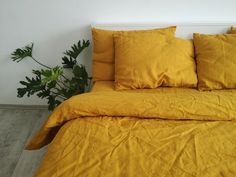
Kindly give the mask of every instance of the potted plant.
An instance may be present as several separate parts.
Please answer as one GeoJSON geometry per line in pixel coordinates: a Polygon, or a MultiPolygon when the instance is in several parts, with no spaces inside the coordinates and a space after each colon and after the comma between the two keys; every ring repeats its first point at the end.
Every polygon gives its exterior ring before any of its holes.
{"type": "Polygon", "coordinates": [[[20,84],[24,87],[20,88],[17,88],[17,96],[21,98],[26,95],[29,97],[35,94],[40,98],[48,100],[48,109],[53,110],[57,106],[63,101],[69,98],[74,95],[80,94],[85,92],[87,87],[91,84],[91,77],[89,77],[84,65],[78,63],[78,57],[81,53],[85,49],[90,45],[91,42],[83,40],[71,46],[71,49],[67,50],[63,53],[64,55],[62,58],[62,66],[58,66],[50,67],[42,63],[37,59],[33,55],[33,50],[34,44],[32,43],[22,48],[16,49],[11,55],[11,59],[14,61],[19,62],[25,59],[30,59],[42,66],[42,69],[32,70],[33,76],[32,78],[26,76],[24,81],[20,81],[20,84]],[[69,77],[65,75],[65,70],[69,70],[71,76],[69,77]]]}

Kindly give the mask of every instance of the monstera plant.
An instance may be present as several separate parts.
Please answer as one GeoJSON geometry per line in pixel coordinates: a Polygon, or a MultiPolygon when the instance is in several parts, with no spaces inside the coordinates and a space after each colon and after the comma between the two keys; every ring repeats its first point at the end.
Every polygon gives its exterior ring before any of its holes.
{"type": "Polygon", "coordinates": [[[36,94],[39,98],[48,100],[48,109],[53,110],[57,106],[63,101],[69,98],[74,95],[80,94],[85,92],[91,82],[91,77],[89,77],[84,65],[78,63],[78,57],[81,53],[85,49],[90,45],[90,42],[84,40],[79,42],[76,44],[72,45],[71,49],[67,50],[62,58],[62,66],[50,67],[42,63],[33,56],[33,50],[34,44],[32,43],[26,47],[16,49],[11,55],[11,59],[14,61],[19,62],[25,59],[30,59],[39,64],[43,68],[35,70],[32,69],[33,77],[26,76],[24,81],[20,81],[20,83],[23,87],[17,89],[17,96],[21,98],[26,95],[29,97],[36,94]],[[69,70],[70,74],[65,74],[65,70],[69,70]]]}

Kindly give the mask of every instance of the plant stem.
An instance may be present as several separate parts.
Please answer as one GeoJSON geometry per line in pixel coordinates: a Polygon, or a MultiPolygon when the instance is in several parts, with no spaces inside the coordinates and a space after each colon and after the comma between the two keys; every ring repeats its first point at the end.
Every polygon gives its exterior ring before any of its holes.
{"type": "Polygon", "coordinates": [[[89,81],[88,86],[88,91],[91,90],[92,80],[91,76],[89,79],[88,77],[89,81]]]}
{"type": "Polygon", "coordinates": [[[62,90],[63,88],[57,81],[56,83],[62,90]]]}
{"type": "Polygon", "coordinates": [[[64,100],[68,98],[64,97],[64,96],[52,91],[49,91],[62,99],[64,99],[64,100]]]}
{"type": "Polygon", "coordinates": [[[68,80],[70,80],[62,74],[61,76],[65,79],[68,80]]]}
{"type": "Polygon", "coordinates": [[[52,69],[52,68],[43,64],[37,60],[33,57],[31,55],[31,57],[35,62],[44,67],[48,69],[52,69]]]}
{"type": "Polygon", "coordinates": [[[58,80],[58,82],[59,82],[65,87],[69,88],[70,87],[63,82],[64,81],[58,80]]]}

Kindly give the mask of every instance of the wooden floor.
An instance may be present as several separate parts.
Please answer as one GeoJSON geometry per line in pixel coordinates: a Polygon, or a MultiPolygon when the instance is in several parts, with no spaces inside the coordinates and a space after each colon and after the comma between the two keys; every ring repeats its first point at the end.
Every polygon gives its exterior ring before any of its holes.
{"type": "Polygon", "coordinates": [[[47,117],[49,113],[47,110],[37,110],[15,109],[0,109],[0,177],[32,177],[46,149],[44,148],[40,150],[34,151],[30,151],[24,150],[24,146],[30,138],[40,127],[44,121],[47,117]]]}

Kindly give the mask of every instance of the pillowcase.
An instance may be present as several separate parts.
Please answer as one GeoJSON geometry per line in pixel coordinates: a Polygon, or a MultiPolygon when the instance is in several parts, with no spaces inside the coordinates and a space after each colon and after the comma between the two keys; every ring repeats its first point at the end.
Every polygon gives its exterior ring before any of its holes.
{"type": "Polygon", "coordinates": [[[236,88],[236,34],[228,34],[208,35],[195,33],[193,37],[194,37],[195,52],[196,56],[197,63],[198,85],[198,90],[210,90],[217,89],[232,88],[236,88]]]}
{"type": "Polygon", "coordinates": [[[95,81],[99,81],[99,80],[103,81],[114,80],[114,52],[113,37],[113,33],[116,31],[105,30],[93,28],[92,27],[93,47],[93,67],[92,65],[93,73],[93,80],[95,81]]]}
{"type": "MultiPolygon", "coordinates": [[[[103,30],[101,29],[92,28],[93,46],[93,80],[96,81],[113,81],[114,79],[114,70],[115,72],[114,63],[114,47],[113,34],[115,34],[120,31],[103,30]]],[[[138,32],[136,33],[145,31],[146,32],[157,31],[161,31],[169,33],[173,36],[175,35],[176,27],[169,27],[167,28],[156,29],[150,30],[140,30],[135,32],[138,32]]],[[[127,31],[128,33],[134,31],[127,31]]]]}
{"type": "Polygon", "coordinates": [[[188,40],[174,37],[170,34],[157,31],[149,33],[140,33],[132,32],[134,33],[121,32],[114,35],[115,45],[115,87],[117,90],[130,89],[155,88],[160,86],[181,87],[197,87],[197,82],[196,67],[194,57],[194,49],[192,40],[188,40]]]}
{"type": "Polygon", "coordinates": [[[234,27],[232,26],[230,31],[229,34],[236,34],[236,27],[234,27]]]}

